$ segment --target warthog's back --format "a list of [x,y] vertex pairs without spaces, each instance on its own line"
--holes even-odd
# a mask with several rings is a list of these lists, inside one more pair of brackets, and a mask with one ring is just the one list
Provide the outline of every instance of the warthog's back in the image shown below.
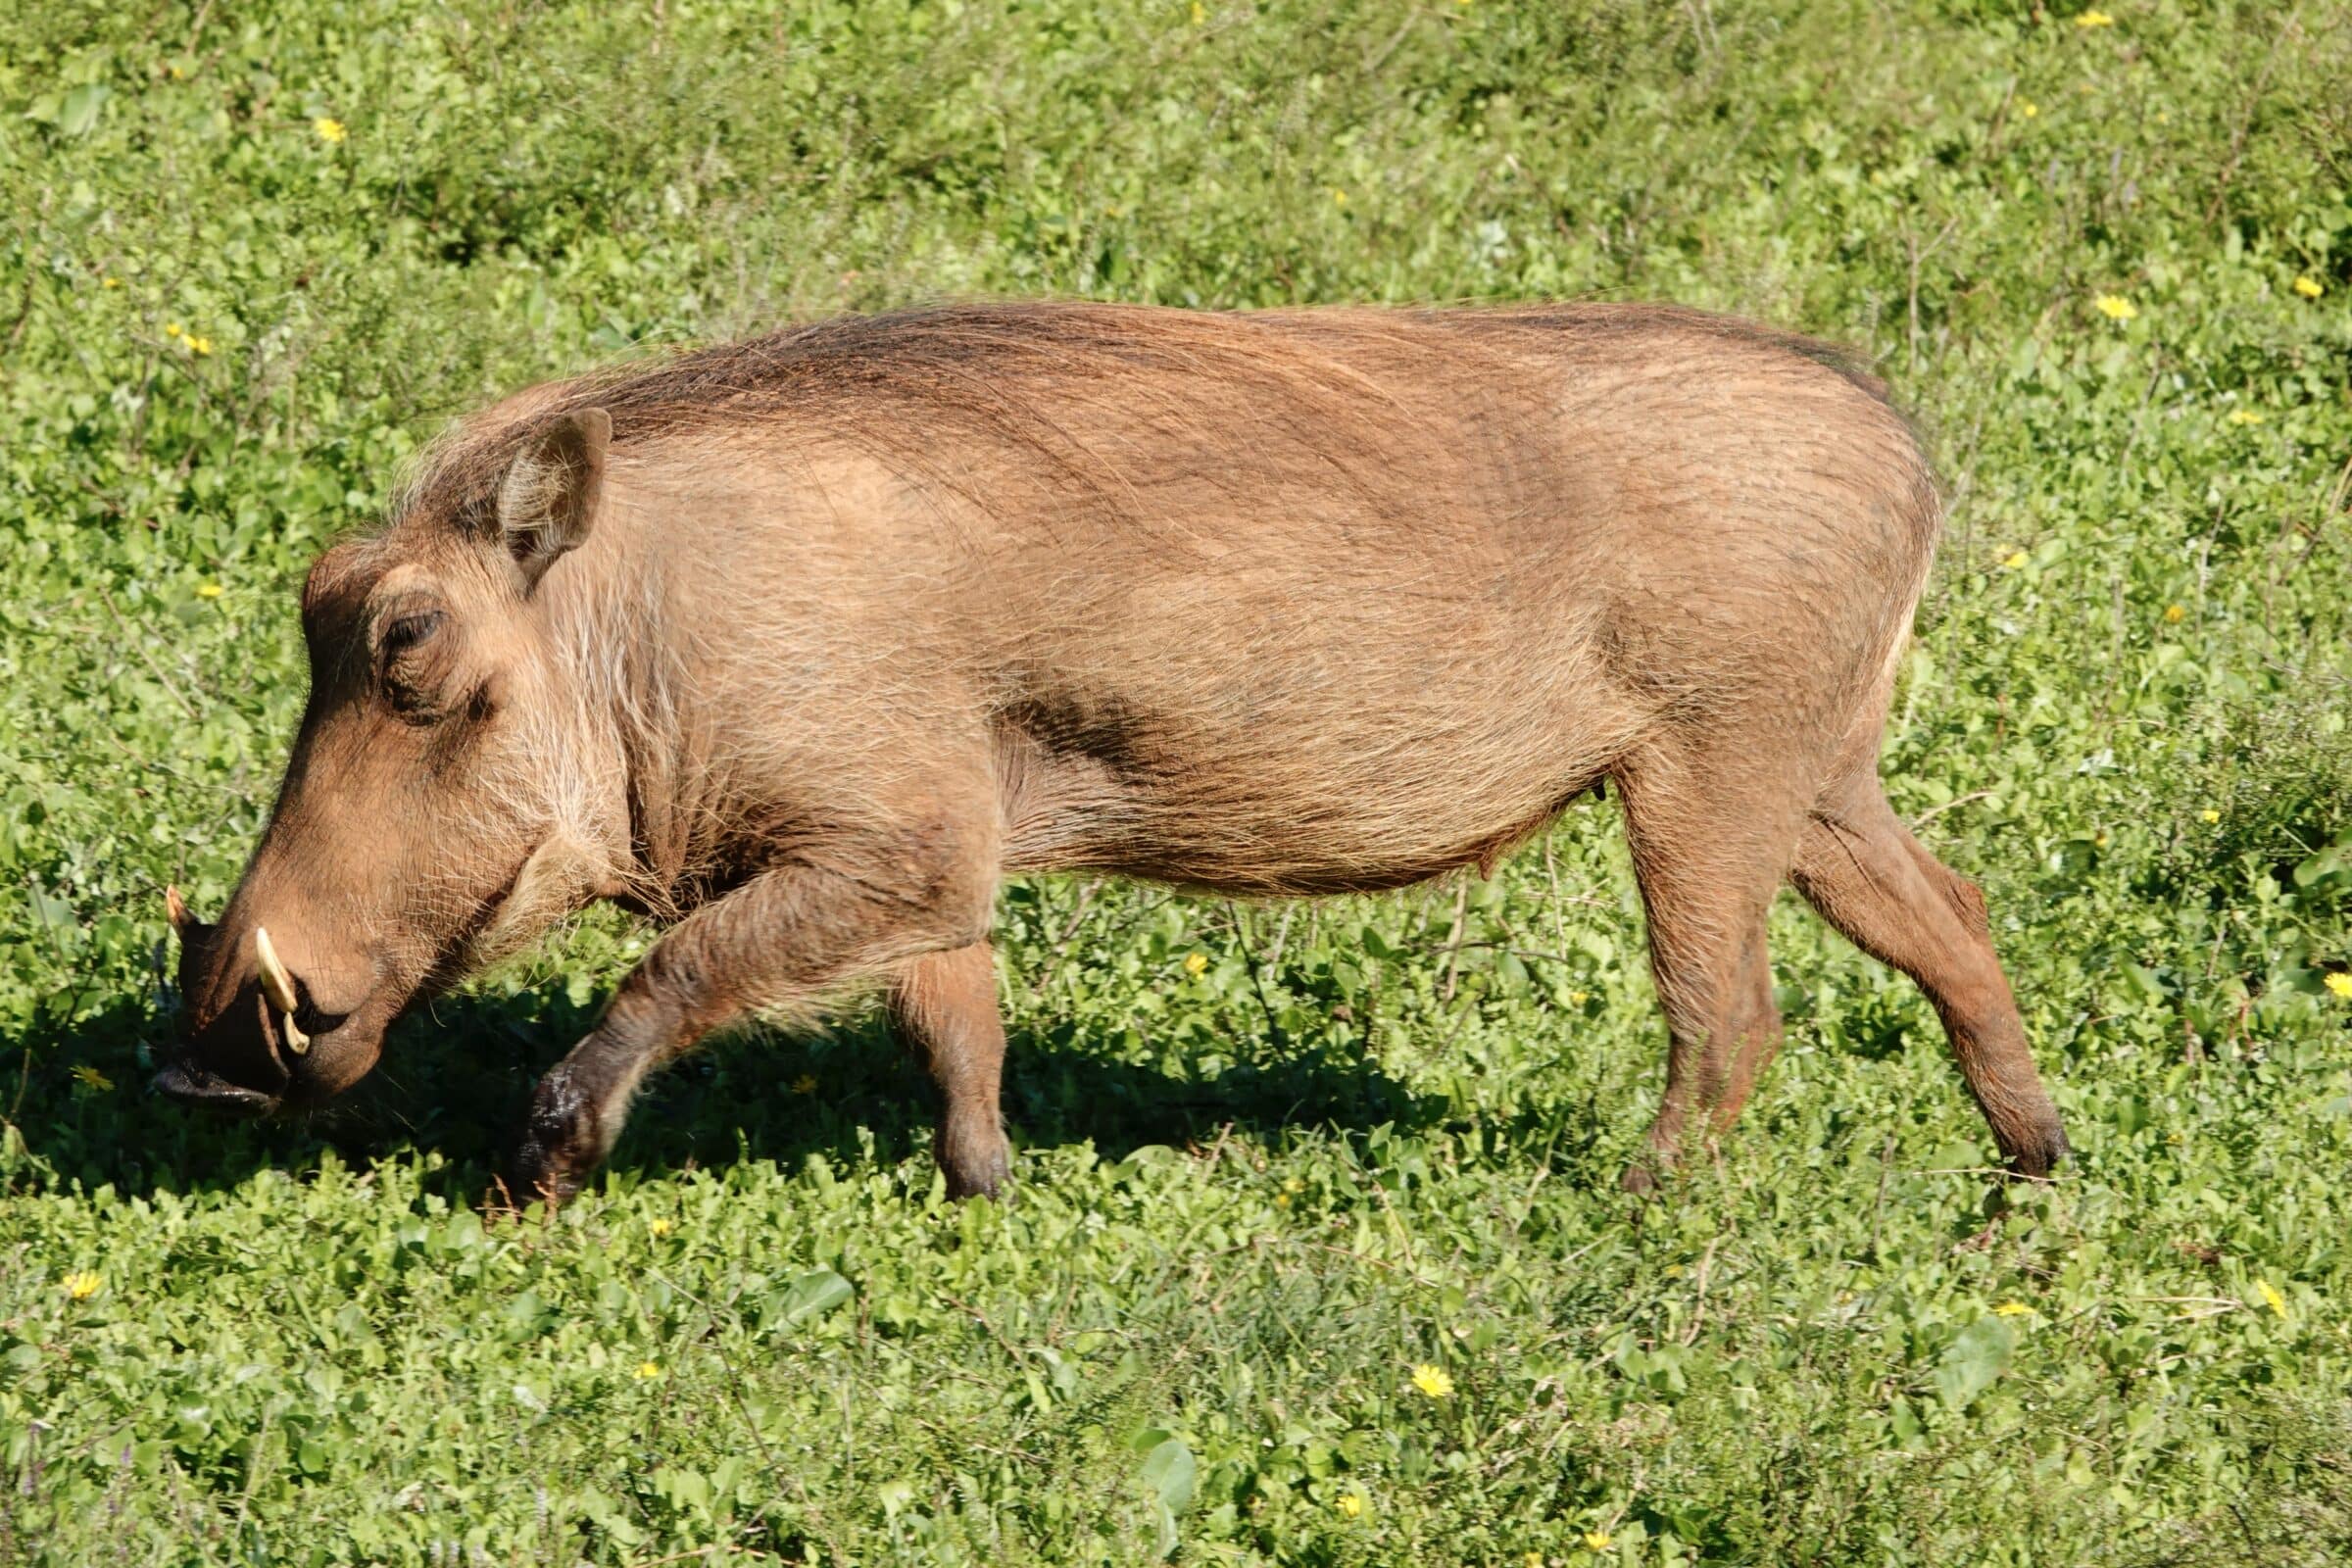
[[1090,865],[1229,889],[1309,891],[1396,884],[1493,856],[1538,826],[1659,728],[1763,703],[1804,717],[1851,709],[1906,624],[1935,536],[1934,496],[1910,434],[1871,382],[1814,344],[1727,319],[1643,308],[1209,315],[1110,306],[974,307],[841,321],[691,356],[650,372],[546,390],[520,406],[596,402],[613,416],[616,491],[639,525],[608,529],[609,571],[637,582],[648,552],[729,630],[697,644],[692,686],[715,697],[710,772],[781,815],[831,809],[860,765],[905,778],[985,768],[1001,800],[1007,867]]

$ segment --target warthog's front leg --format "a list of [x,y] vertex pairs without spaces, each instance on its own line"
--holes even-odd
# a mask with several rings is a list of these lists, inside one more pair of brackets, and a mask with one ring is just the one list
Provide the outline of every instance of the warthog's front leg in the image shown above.
[[911,866],[903,842],[873,859],[890,877],[835,868],[855,858],[829,855],[827,867],[797,865],[767,872],[691,916],[667,935],[623,981],[598,1027],[542,1079],[534,1095],[513,1164],[513,1199],[564,1202],[610,1152],[625,1120],[629,1100],[644,1077],[710,1032],[758,1008],[784,1008],[935,952],[968,947],[985,933],[994,885],[994,869],[957,864]]

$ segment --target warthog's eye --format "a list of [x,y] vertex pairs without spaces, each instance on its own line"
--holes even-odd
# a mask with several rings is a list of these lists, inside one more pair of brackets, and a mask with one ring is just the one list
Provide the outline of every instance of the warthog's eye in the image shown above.
[[380,643],[380,657],[388,663],[429,639],[439,628],[446,617],[440,611],[427,611],[402,616],[392,621],[384,628]]
[[447,617],[440,610],[427,610],[402,614],[384,623],[377,637],[376,665],[381,683],[394,709],[414,720],[428,721],[435,718],[439,682],[431,646]]

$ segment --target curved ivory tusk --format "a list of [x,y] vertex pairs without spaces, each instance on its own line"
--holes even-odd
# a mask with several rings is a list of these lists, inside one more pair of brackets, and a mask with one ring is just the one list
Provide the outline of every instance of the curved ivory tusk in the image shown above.
[[174,932],[184,937],[195,922],[175,885],[169,885],[165,891],[165,900],[168,918]]
[[282,1011],[290,1014],[298,1008],[299,1003],[292,977],[278,956],[266,929],[258,926],[255,932],[255,943],[259,963],[261,984],[270,1001]]
[[290,973],[279,958],[265,928],[256,926],[255,938],[262,987],[268,999],[280,1010],[282,1026],[288,1048],[296,1055],[307,1054],[311,1040],[297,1026],[294,1019],[298,999]]

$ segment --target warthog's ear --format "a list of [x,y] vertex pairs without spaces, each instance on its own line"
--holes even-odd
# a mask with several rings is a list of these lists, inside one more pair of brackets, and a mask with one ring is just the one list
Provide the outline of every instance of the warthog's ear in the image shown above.
[[519,570],[527,594],[556,561],[584,542],[591,528],[600,496],[612,424],[608,412],[599,407],[567,413],[534,433],[517,454],[501,484],[498,501],[498,522],[506,546]]

